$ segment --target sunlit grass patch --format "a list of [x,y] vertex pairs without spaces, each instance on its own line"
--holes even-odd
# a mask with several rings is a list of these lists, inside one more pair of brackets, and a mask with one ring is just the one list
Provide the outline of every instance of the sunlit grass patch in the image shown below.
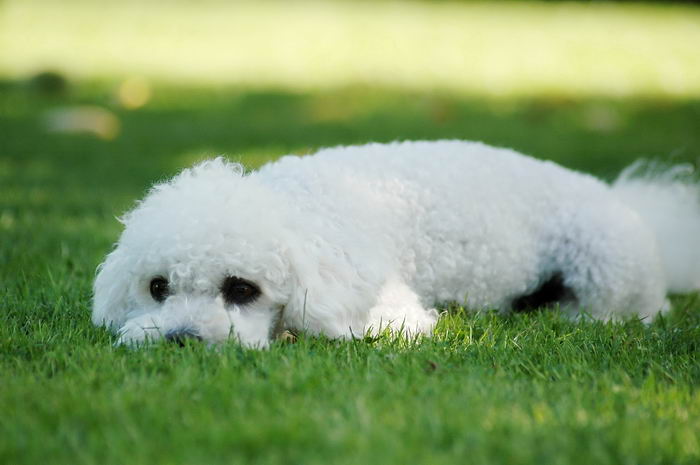
[[439,89],[462,93],[501,96],[554,94],[576,96],[629,96],[700,97],[700,9],[692,6],[646,4],[490,2],[368,2],[272,1],[140,2],[133,0],[118,2],[5,0],[0,7],[0,74],[14,79],[49,67],[83,78],[130,76],[178,82],[270,86],[299,90],[355,85],[380,85],[415,90]]

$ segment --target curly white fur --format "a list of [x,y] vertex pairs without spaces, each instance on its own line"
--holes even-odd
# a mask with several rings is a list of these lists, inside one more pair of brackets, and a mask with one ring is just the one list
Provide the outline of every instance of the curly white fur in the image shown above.
[[[265,347],[282,328],[301,329],[335,338],[351,337],[387,327],[410,334],[429,334],[437,320],[436,303],[454,300],[471,308],[492,308],[508,311],[519,298],[534,293],[555,274],[576,300],[562,302],[562,310],[573,316],[583,311],[599,319],[632,314],[649,317],[667,308],[666,291],[700,289],[700,192],[697,185],[670,172],[655,177],[623,175],[612,187],[594,178],[510,151],[474,142],[440,141],[380,144],[326,149],[307,157],[287,156],[246,175],[242,167],[219,158],[187,169],[168,182],[157,185],[123,220],[125,229],[114,251],[100,267],[95,283],[93,321],[118,330],[121,342],[136,343],[184,330],[212,343],[233,338],[250,347]],[[234,275],[258,285],[262,294],[247,306],[227,303],[220,293],[223,280]],[[149,282],[158,275],[168,279],[171,294],[161,303],[149,294]]]

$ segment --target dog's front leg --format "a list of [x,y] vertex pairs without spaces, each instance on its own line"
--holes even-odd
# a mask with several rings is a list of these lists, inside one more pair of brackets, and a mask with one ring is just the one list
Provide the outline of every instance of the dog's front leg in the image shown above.
[[380,289],[375,305],[369,311],[368,320],[365,330],[375,335],[388,328],[393,334],[399,334],[409,337],[421,334],[430,335],[439,317],[438,312],[433,308],[427,309],[422,305],[418,296],[408,285],[398,278],[389,278]]

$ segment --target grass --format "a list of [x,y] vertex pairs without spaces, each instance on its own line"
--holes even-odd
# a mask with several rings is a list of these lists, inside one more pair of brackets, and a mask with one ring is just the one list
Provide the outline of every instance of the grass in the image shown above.
[[[118,73],[114,55],[101,66],[87,50],[58,56],[69,82],[62,91],[25,77],[41,59],[38,46],[29,48],[22,64],[16,45],[0,61],[0,227],[0,463],[335,463],[692,464],[700,462],[700,297],[676,297],[671,315],[648,326],[632,320],[624,323],[566,322],[553,311],[505,318],[451,308],[432,339],[414,345],[385,339],[338,342],[301,336],[296,344],[278,343],[265,352],[244,350],[231,343],[213,350],[194,344],[182,349],[163,345],[136,352],[113,346],[114,336],[89,324],[91,284],[95,268],[120,233],[117,216],[143,194],[148,185],[201,158],[222,153],[255,167],[286,152],[309,152],[320,146],[400,139],[467,138],[511,147],[610,179],[638,156],[697,164],[700,153],[700,101],[692,89],[682,86],[667,94],[656,80],[643,89],[632,79],[627,96],[577,83],[595,82],[595,74],[581,76],[563,91],[533,85],[515,93],[517,75],[501,85],[498,97],[475,95],[478,87],[423,83],[407,86],[388,78],[379,85],[368,85],[352,75],[355,60],[346,67],[352,79],[320,85],[313,78],[294,87],[288,77],[275,77],[260,58],[261,83],[194,81],[177,71],[184,64],[176,57],[159,55],[149,66],[169,72],[172,79],[161,79],[128,61]],[[536,5],[531,19],[542,16],[545,37],[563,7],[571,21],[586,19],[595,31],[617,21],[634,35],[648,27],[646,12],[660,12],[659,29],[695,16],[699,10],[687,7],[629,6]],[[47,132],[47,118],[58,109],[89,105],[107,110],[119,128],[107,136]],[[65,7],[78,16],[46,23],[60,44],[89,33],[73,27],[81,17],[87,30],[96,25],[125,26],[135,10],[131,2],[101,18],[92,5],[67,2]],[[153,97],[130,110],[116,97],[125,75],[145,75]],[[529,11],[521,4],[499,7],[410,4],[434,15],[505,12]],[[23,10],[25,26],[51,13],[59,4],[4,1],[6,16]],[[201,14],[178,2],[168,14],[180,21],[185,14],[217,16],[205,8]],[[693,27],[676,30],[672,39],[693,44]],[[27,38],[14,28],[0,28],[1,38]],[[676,59],[677,47],[647,52]],[[361,23],[366,6],[337,6],[353,10]],[[78,70],[80,53],[96,68]],[[281,11],[265,5],[267,18]],[[149,43],[143,32],[131,41]],[[208,31],[200,43],[217,40]],[[332,14],[328,3],[318,14]],[[693,70],[678,73],[684,80]]]

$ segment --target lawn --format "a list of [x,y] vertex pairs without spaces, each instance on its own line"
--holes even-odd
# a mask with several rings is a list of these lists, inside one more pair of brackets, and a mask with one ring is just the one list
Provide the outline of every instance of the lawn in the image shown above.
[[[473,314],[451,305],[433,337],[416,344],[384,339],[337,342],[300,336],[296,343],[278,342],[268,351],[249,351],[230,344],[211,349],[193,343],[183,349],[162,345],[136,351],[114,346],[114,336],[89,324],[93,272],[120,233],[118,217],[152,184],[201,159],[222,153],[253,168],[288,152],[307,153],[327,145],[410,139],[465,138],[507,146],[609,179],[638,157],[698,164],[700,148],[700,8],[680,6],[482,3],[304,2],[289,12],[276,3],[245,4],[236,16],[232,5],[208,2],[199,10],[187,2],[173,2],[156,21],[161,3],[138,7],[136,3],[46,2],[5,0],[0,8],[0,256],[0,463],[257,463],[694,464],[700,462],[700,295],[674,298],[674,312],[648,326],[635,320],[621,323],[569,322],[550,311],[504,318],[489,313]],[[60,131],[51,123],[68,108],[103,112],[112,130],[97,133]],[[294,60],[276,49],[274,37],[293,35]],[[198,54],[206,44],[244,44],[226,54]],[[306,40],[298,31],[325,24],[324,40]],[[42,69],[54,69],[66,79],[33,78]],[[452,60],[460,47],[473,58],[470,65]],[[471,40],[476,35],[499,51],[491,61],[491,50]],[[411,46],[421,53],[415,62],[404,57]],[[330,46],[345,51],[326,63]],[[233,27],[222,27],[222,17],[233,17]],[[522,55],[522,47],[536,47],[539,53]],[[390,37],[375,49],[371,38]],[[180,55],[167,44],[182,44]]]

